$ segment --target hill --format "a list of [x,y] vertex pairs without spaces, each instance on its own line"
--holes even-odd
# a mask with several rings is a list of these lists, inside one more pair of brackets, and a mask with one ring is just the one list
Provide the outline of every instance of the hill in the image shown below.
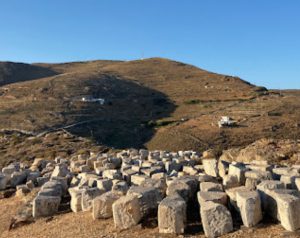
[[[73,134],[91,139],[99,144],[116,148],[126,148],[130,147],[173,150],[188,149],[201,150],[214,147],[220,150],[235,146],[243,146],[265,137],[294,139],[299,135],[300,103],[300,91],[283,91],[269,90],[251,84],[237,77],[228,76],[214,73],[183,63],[161,58],[149,58],[151,59],[128,61],[94,61],[53,64],[40,63],[27,66],[11,63],[3,68],[12,70],[0,70],[0,79],[4,82],[0,88],[0,130],[19,130],[35,135],[42,132],[64,129]],[[228,115],[238,121],[238,127],[221,129],[217,127],[217,122],[222,115]],[[81,101],[81,97],[105,98],[105,104],[86,102]]]
[[58,73],[50,69],[41,67],[40,66],[21,63],[7,62],[0,62],[0,86],[12,83],[30,80],[37,79],[50,76],[57,74]]

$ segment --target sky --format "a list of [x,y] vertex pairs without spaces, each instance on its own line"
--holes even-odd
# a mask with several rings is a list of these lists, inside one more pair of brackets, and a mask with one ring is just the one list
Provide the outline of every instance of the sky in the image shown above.
[[131,60],[143,58],[158,57],[167,58],[191,64],[210,71],[239,77],[256,85],[280,89],[295,88],[300,89],[300,0],[294,0],[183,0],[42,0],[0,0],[0,61],[35,62],[60,62],[105,59]]

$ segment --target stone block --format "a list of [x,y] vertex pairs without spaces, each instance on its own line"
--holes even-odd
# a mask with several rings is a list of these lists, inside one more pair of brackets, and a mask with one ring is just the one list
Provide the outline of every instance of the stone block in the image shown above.
[[247,187],[243,186],[239,186],[241,187],[235,187],[230,189],[226,189],[225,191],[227,195],[229,198],[230,205],[237,211],[239,211],[239,209],[237,205],[237,192],[246,192],[250,191]]
[[218,176],[218,171],[217,160],[215,159],[203,159],[202,162],[204,169],[204,170],[206,174],[211,176],[216,177]]
[[128,190],[127,195],[136,195],[139,200],[140,205],[141,213],[143,217],[146,217],[150,215],[157,214],[157,209],[159,204],[162,199],[160,192],[157,188],[153,187],[133,186]]
[[110,191],[112,188],[113,184],[112,179],[98,179],[97,182],[97,188],[101,190]]
[[37,196],[33,201],[33,217],[35,218],[51,216],[57,213],[58,209],[60,204],[61,198],[57,196]]
[[201,206],[200,212],[201,216],[202,224],[206,237],[212,238],[221,236],[226,234],[232,231],[233,229],[233,224],[232,217],[228,209],[223,205],[217,203],[211,202],[206,202],[205,204]]
[[116,229],[117,228],[121,230],[128,229],[138,224],[142,218],[141,210],[140,205],[139,199],[134,195],[127,195],[122,197],[113,203],[112,207],[113,213],[113,218]]
[[81,188],[75,187],[73,188],[69,188],[69,192],[71,197],[70,206],[72,211],[74,212],[78,212],[82,211],[82,194],[84,190],[84,188]]
[[178,195],[173,195],[175,196],[169,196],[163,199],[159,205],[158,210],[158,224],[159,232],[162,233],[183,234],[184,232],[186,220],[186,204],[184,200]]
[[89,187],[83,190],[81,198],[82,198],[81,202],[82,211],[91,211],[92,209],[92,203],[93,199],[94,199],[99,196],[105,193],[106,192],[105,190],[101,190],[97,188],[89,188]]
[[258,224],[262,219],[262,214],[260,197],[257,191],[238,191],[237,194],[237,205],[239,209],[244,226],[248,227],[252,227]]
[[278,213],[280,218],[281,224],[286,230],[291,231],[295,231],[299,229],[300,227],[300,216],[299,218],[300,211],[300,198],[296,196],[289,194],[279,194],[276,196],[276,200],[278,208]]
[[122,195],[112,192],[107,192],[96,198],[92,201],[92,205],[93,209],[92,211],[93,219],[97,219],[104,218],[104,219],[113,217],[112,206],[114,202],[118,200],[121,196]]
[[208,182],[204,182],[200,183],[200,191],[208,192],[209,191],[223,191],[223,189],[222,185],[218,183]]
[[198,201],[200,206],[206,202],[210,201],[212,202],[221,204],[226,206],[227,204],[227,194],[225,192],[217,191],[208,191],[210,192],[199,191],[197,194]]

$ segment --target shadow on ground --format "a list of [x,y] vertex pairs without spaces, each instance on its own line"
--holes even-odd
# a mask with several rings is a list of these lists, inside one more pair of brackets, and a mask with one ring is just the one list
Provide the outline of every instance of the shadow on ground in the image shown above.
[[106,75],[99,80],[92,79],[85,82],[83,86],[90,89],[86,94],[95,98],[105,98],[105,104],[93,103],[73,102],[72,106],[73,110],[69,116],[76,118],[73,121],[80,124],[67,129],[72,133],[79,136],[88,137],[103,145],[116,148],[143,148],[145,143],[151,139],[155,132],[155,127],[158,120],[169,117],[176,107],[167,96],[162,93],[132,81],[110,75]]

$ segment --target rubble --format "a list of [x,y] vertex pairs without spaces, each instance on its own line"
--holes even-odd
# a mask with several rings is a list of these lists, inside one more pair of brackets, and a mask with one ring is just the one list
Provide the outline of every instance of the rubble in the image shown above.
[[32,202],[32,215],[34,219],[55,215],[66,204],[61,201],[67,201],[68,208],[73,212],[87,212],[92,214],[93,219],[103,219],[112,218],[117,229],[128,229],[151,218],[158,220],[158,229],[160,233],[184,234],[188,221],[187,217],[201,220],[206,237],[217,237],[233,231],[233,220],[238,214],[241,219],[234,221],[246,227],[253,227],[262,222],[269,216],[276,222],[280,222],[287,231],[294,231],[300,228],[300,221],[298,217],[300,206],[300,171],[299,166],[281,166],[270,164],[264,160],[256,160],[246,163],[234,161],[233,157],[225,161],[227,157],[223,155],[220,160],[214,151],[208,150],[202,155],[193,151],[168,152],[164,151],[152,151],[131,149],[115,153],[96,153],[75,156],[69,159],[57,158],[52,162],[41,158],[35,159],[31,165],[25,166],[20,163],[15,162],[1,169],[0,178],[0,187],[1,193],[12,189],[18,197],[24,198],[34,190],[38,191]]

